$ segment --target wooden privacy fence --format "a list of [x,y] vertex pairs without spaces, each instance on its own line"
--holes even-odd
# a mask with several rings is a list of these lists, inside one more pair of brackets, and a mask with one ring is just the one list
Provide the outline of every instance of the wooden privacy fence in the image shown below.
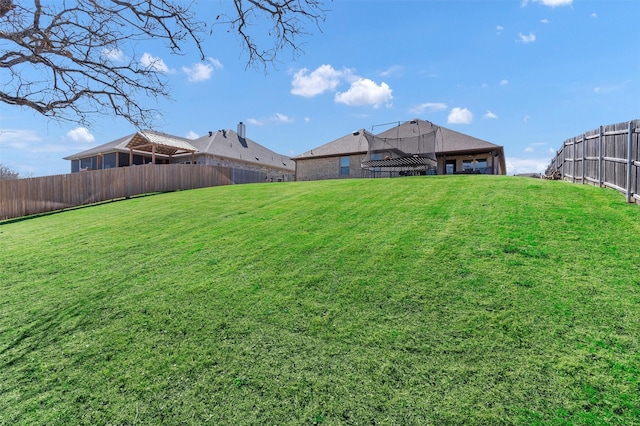
[[192,164],[179,164],[157,165],[145,165],[90,171],[61,175],[0,181],[0,220],[9,219],[138,195],[159,192],[165,192],[242,183],[266,182],[266,174],[261,172],[231,168]]
[[627,202],[640,202],[640,177],[638,171],[640,167],[640,119],[632,121],[604,126],[565,141],[548,167],[546,172],[547,176],[555,174],[566,180],[576,183],[589,184],[612,188],[626,195]]

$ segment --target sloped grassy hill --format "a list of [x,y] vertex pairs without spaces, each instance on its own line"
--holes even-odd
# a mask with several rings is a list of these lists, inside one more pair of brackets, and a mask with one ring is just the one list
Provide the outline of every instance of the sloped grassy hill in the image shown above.
[[0,225],[0,424],[421,424],[637,424],[640,418],[640,209],[612,190],[514,177],[441,177],[334,181],[221,187],[144,197]]

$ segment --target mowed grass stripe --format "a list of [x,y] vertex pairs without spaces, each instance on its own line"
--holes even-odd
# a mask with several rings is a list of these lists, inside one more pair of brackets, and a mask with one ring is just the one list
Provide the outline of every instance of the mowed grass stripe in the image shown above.
[[135,199],[0,225],[0,424],[412,424],[635,424],[640,416],[640,309],[640,253],[637,248],[640,210],[614,191],[565,183],[496,176],[433,177],[244,185],[179,192]]

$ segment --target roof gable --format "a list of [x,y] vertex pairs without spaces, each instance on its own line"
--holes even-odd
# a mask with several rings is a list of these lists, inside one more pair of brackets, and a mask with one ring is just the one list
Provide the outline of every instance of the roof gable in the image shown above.
[[245,162],[254,163],[258,165],[267,165],[273,167],[283,168],[294,170],[295,166],[292,160],[288,157],[277,153],[263,146],[248,138],[241,138],[234,130],[220,130],[191,141],[191,144],[197,148],[199,154],[209,154],[215,156],[238,160]]
[[167,134],[149,131],[142,131],[135,134],[126,147],[150,152],[154,151],[161,154],[169,155],[173,155],[185,153],[192,153],[198,150],[185,139],[184,139],[173,136]]
[[414,119],[405,122],[378,134],[379,137],[398,138],[409,137],[434,131],[436,132],[436,153],[440,153],[475,150],[489,150],[499,148],[499,146],[481,139],[468,135],[440,126],[434,124],[428,121],[419,119]]
[[130,141],[137,133],[134,133],[104,144],[70,155],[63,158],[66,160],[71,160],[75,159],[88,157],[99,154],[117,151],[125,152],[128,151],[127,145]]
[[294,160],[299,159],[332,156],[367,152],[368,148],[368,143],[365,136],[366,130],[363,129],[355,131],[344,136],[294,157]]
[[190,153],[198,150],[189,143],[187,139],[149,130],[137,132],[115,140],[63,158],[69,160],[84,158],[95,155],[113,152],[128,152],[131,148],[136,151],[152,152],[152,145],[156,145],[156,153],[166,155],[173,155],[183,153]]
[[[414,137],[426,133],[436,132],[435,153],[447,153],[501,149],[501,146],[443,127],[434,124],[428,121],[419,119],[415,119],[399,124],[376,135],[378,137],[394,139]],[[362,129],[312,149],[293,158],[295,160],[363,153],[368,152],[368,144],[364,135],[366,130]]]
[[181,156],[179,155],[189,155],[193,152],[200,154],[208,154],[233,160],[237,160],[262,166],[268,166],[291,170],[295,170],[295,164],[289,157],[276,153],[248,138],[242,138],[235,132],[231,130],[222,130],[214,132],[194,140],[182,138],[155,131],[145,130],[115,140],[66,157],[65,160],[72,160],[112,152],[129,152],[129,150],[151,152],[150,143],[155,145],[157,154]]

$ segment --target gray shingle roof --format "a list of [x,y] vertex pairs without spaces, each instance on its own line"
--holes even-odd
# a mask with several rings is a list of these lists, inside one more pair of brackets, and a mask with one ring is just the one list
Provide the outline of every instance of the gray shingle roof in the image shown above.
[[335,140],[303,153],[295,157],[294,160],[301,159],[322,157],[352,154],[358,153],[367,152],[368,148],[368,143],[364,135],[366,130],[363,129],[353,132]]
[[[69,160],[88,157],[111,152],[129,152],[128,144],[135,138],[143,137],[156,144],[187,150],[196,150],[196,155],[207,154],[232,160],[238,160],[249,163],[253,163],[259,166],[268,166],[295,171],[295,163],[287,156],[279,154],[259,144],[248,138],[241,139],[235,131],[229,130],[220,130],[194,140],[191,140],[153,131],[145,130],[115,140],[63,158]],[[183,155],[191,157],[192,153],[175,155],[175,158],[179,158]]]
[[129,151],[126,147],[129,142],[136,134],[135,133],[115,140],[68,156],[62,159],[71,160],[80,158],[84,158],[103,153],[107,153],[116,151],[123,152],[127,152]]
[[[148,130],[144,130],[115,140],[63,158],[66,160],[70,160],[89,157],[94,155],[112,152],[129,152],[128,145],[135,139],[145,139],[152,143],[162,146],[172,148],[179,151],[192,151],[197,150],[188,139]],[[146,148],[144,151],[147,152]],[[134,151],[136,150],[135,146]]]
[[[405,138],[436,131],[436,153],[442,154],[459,152],[498,149],[503,148],[498,145],[440,126],[424,120],[414,119],[400,124],[376,135],[380,137],[393,138]],[[344,155],[367,152],[368,148],[367,142],[363,135],[365,131],[364,129],[356,133],[346,135],[333,141],[296,156],[293,160],[315,158],[315,157]]]
[[197,154],[208,154],[229,159],[269,166],[287,169],[293,171],[295,168],[295,164],[289,157],[275,152],[263,146],[248,138],[241,139],[235,131],[231,130],[220,130],[189,142],[198,149]]

